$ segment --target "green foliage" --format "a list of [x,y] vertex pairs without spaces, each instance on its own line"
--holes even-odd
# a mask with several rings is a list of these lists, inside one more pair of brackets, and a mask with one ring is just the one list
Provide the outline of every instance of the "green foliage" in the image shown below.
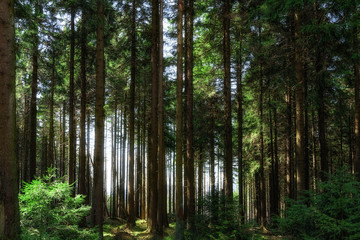
[[48,174],[34,180],[30,183],[24,183],[24,187],[21,194],[19,196],[21,220],[22,234],[22,239],[92,239],[95,234],[78,228],[77,225],[83,218],[89,214],[90,207],[83,205],[85,196],[79,195],[71,197],[73,186],[57,178],[56,177],[54,169],[49,169]]
[[318,183],[318,188],[319,192],[316,193],[312,192],[308,194],[300,200],[296,201],[290,201],[289,206],[285,212],[285,217],[279,220],[279,224],[280,228],[284,233],[289,234],[302,239],[359,239],[360,235],[360,184],[353,175],[349,174],[347,168],[339,169],[334,175],[329,175],[327,181]]
[[240,225],[239,212],[237,197],[234,197],[234,199],[227,199],[223,194],[219,194],[219,192],[215,192],[214,198],[209,195],[205,196],[203,200],[199,201],[198,204],[203,210],[203,214],[195,215],[193,219],[189,219],[194,223],[194,229],[189,229],[191,230],[185,232],[185,239],[220,239],[224,240],[231,239],[252,239],[252,234],[245,231],[250,227],[244,224]]

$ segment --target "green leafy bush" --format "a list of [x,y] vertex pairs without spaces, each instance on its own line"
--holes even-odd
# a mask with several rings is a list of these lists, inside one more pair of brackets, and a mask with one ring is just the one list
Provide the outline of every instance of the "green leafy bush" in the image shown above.
[[24,187],[19,197],[22,234],[22,239],[94,239],[94,234],[83,229],[79,229],[77,225],[81,220],[83,218],[89,214],[90,207],[83,205],[84,201],[84,196],[78,195],[74,197],[71,197],[73,186],[57,178],[56,177],[54,169],[49,169],[48,174],[40,178],[35,179],[30,183],[24,183]]
[[296,238],[303,239],[360,239],[360,184],[353,175],[350,174],[346,168],[338,170],[335,175],[328,175],[328,180],[323,182],[318,182],[318,192],[309,192],[303,198],[298,201],[290,201],[289,205],[284,214],[284,218],[279,220],[279,227],[285,234],[290,234]]

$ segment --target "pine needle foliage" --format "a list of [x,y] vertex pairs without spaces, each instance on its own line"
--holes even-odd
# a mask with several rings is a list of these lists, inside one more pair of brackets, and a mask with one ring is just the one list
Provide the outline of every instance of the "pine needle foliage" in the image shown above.
[[283,233],[292,235],[297,239],[322,239],[326,240],[335,239],[360,239],[360,182],[349,172],[347,168],[341,168],[334,174],[328,175],[328,180],[323,182],[318,182],[318,192],[310,192],[297,201],[290,201],[289,205],[284,214],[284,218],[279,220],[279,226]]
[[84,205],[84,196],[78,195],[71,197],[71,193],[73,190],[73,185],[70,185],[61,178],[56,178],[56,174],[55,169],[50,168],[47,174],[41,178],[37,178],[29,183],[24,183],[24,187],[19,195],[20,211],[22,235],[22,239],[92,239],[93,234],[83,229],[79,229],[78,225],[82,218],[89,215],[90,207]]

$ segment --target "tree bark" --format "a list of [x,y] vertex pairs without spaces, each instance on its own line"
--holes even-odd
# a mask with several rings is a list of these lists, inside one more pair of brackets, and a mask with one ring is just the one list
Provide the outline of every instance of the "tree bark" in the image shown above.
[[178,0],[177,25],[177,71],[176,94],[176,161],[176,221],[175,238],[178,240],[184,239],[184,224],[183,207],[182,176],[182,151],[183,137],[182,139],[183,132],[182,127],[183,123],[182,118],[182,99],[183,77],[183,36],[182,38],[183,30],[183,9],[184,5],[183,0]]
[[297,184],[297,191],[298,195],[302,193],[306,188],[305,181],[306,170],[305,168],[304,141],[304,81],[302,57],[301,51],[301,47],[299,42],[301,38],[301,23],[300,14],[297,10],[294,13],[294,36],[295,40],[294,45],[295,55],[294,62],[296,83],[297,83],[295,92],[296,116],[296,151],[295,158],[296,156]]
[[128,227],[131,228],[135,226],[135,212],[134,189],[134,162],[135,152],[134,148],[135,138],[135,97],[136,65],[136,22],[135,24],[136,18],[136,11],[135,0],[132,0],[132,12],[131,35],[131,71],[130,94],[130,119],[129,123],[130,143],[129,167],[129,174],[128,197],[128,204],[129,214],[127,224]]
[[166,183],[165,170],[165,153],[164,130],[164,126],[163,122],[164,118],[163,105],[163,3],[164,2],[160,1],[159,8],[159,40],[158,46],[159,50],[158,69],[158,127],[158,184],[157,216],[157,233],[161,235],[163,234],[163,226],[165,222],[164,213],[166,214],[166,202],[164,198],[165,192],[164,183]]
[[[354,167],[354,171],[358,178],[359,180],[360,178],[360,98],[359,91],[360,87],[359,66],[359,62],[358,58],[354,58],[354,67],[355,97],[355,116],[354,120],[355,138],[355,148]],[[354,53],[357,54],[359,53],[358,32],[358,28],[357,27],[353,27],[353,45]]]
[[224,154],[225,168],[225,194],[227,198],[232,199],[233,195],[233,176],[232,167],[233,163],[232,144],[232,134],[231,111],[231,82],[230,67],[231,69],[230,56],[231,52],[230,45],[230,0],[224,0],[223,25],[223,44],[224,78],[224,101],[225,105],[224,108],[225,122],[224,126],[225,132],[225,137],[224,146],[225,150]]
[[158,75],[159,77],[158,71],[159,51],[158,47],[159,41],[159,0],[152,0],[152,38],[151,61],[151,77],[152,81],[151,102],[151,123],[150,154],[151,162],[150,160],[151,172],[152,176],[151,177],[150,202],[150,210],[151,208],[150,217],[148,223],[151,232],[156,232],[157,212],[157,206],[158,196],[157,192],[158,172],[158,160],[157,162],[158,154]]
[[16,129],[15,72],[16,59],[15,50],[14,9],[14,0],[0,1],[0,27],[1,31],[0,38],[0,73],[2,85],[0,88],[0,138],[0,188],[0,239],[19,239],[20,222],[18,196],[17,174],[16,147],[16,139],[15,135]]
[[187,45],[187,66],[186,73],[187,77],[186,86],[186,100],[187,104],[186,109],[186,146],[187,168],[187,208],[188,228],[193,228],[193,217],[195,213],[195,197],[194,174],[194,150],[193,143],[194,145],[193,122],[193,59],[193,30],[194,10],[194,1],[189,1],[187,10],[187,14],[188,18],[186,19],[187,25],[187,39],[186,37]]
[[[70,48],[70,74],[69,97],[69,153],[68,151],[69,157],[68,174],[69,180],[69,184],[73,184],[75,182],[76,154],[76,147],[75,116],[75,110],[74,75],[74,65],[75,43],[75,9],[73,5],[71,8],[71,25]],[[73,190],[72,193],[73,197],[75,194],[75,190]]]
[[80,145],[79,168],[79,194],[86,195],[86,171],[86,133],[85,129],[86,121],[85,122],[86,116],[86,108],[87,100],[86,93],[87,89],[86,76],[86,28],[86,15],[84,7],[82,11],[81,35],[81,57],[80,61],[81,69],[80,75],[81,83],[81,97],[80,130]]
[[237,149],[238,165],[238,169],[239,177],[238,175],[239,187],[239,214],[241,219],[241,223],[243,223],[244,217],[243,187],[243,102],[242,104],[243,99],[242,76],[242,69],[243,65],[242,60],[242,34],[240,28],[239,37],[240,45],[240,49],[238,53],[236,65],[236,80],[237,91],[236,95],[237,107],[237,134],[238,144]]
[[49,122],[50,120],[49,129],[49,140],[48,155],[47,159],[48,159],[49,166],[51,166],[56,169],[56,165],[54,153],[54,105],[54,98],[55,78],[55,53],[53,49],[52,58],[52,66],[51,79],[50,98],[50,104],[49,102],[50,108],[50,117]]
[[[37,147],[36,143],[37,135],[37,99],[38,77],[38,43],[39,45],[38,28],[37,23],[35,22],[34,31],[34,49],[32,55],[32,75],[31,90],[30,113],[30,133],[29,156],[29,165],[30,181],[36,178],[36,163]],[[37,0],[35,3],[35,20],[36,21],[40,12],[40,6]]]
[[97,0],[97,24],[96,47],[96,92],[95,115],[95,139],[94,162],[94,190],[92,210],[93,212],[93,225],[99,225],[99,238],[103,240],[103,213],[104,207],[103,202],[104,196],[103,192],[104,178],[104,107],[105,99],[104,56],[104,11],[103,0]]

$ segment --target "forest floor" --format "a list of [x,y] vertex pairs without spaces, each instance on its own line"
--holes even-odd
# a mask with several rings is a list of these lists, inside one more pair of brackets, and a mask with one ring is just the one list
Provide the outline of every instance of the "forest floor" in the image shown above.
[[148,232],[147,227],[147,221],[139,219],[136,222],[136,226],[132,229],[127,228],[127,224],[126,220],[120,219],[107,219],[104,225],[104,239],[107,240],[113,239],[116,240],[139,240],[158,239],[171,240],[175,232],[175,223],[171,223],[169,227],[164,229],[164,238],[158,238],[153,234]]
[[[175,233],[175,223],[170,223],[169,227],[164,229],[164,235],[162,239],[148,232],[147,227],[147,221],[138,219],[136,222],[136,226],[132,229],[127,228],[126,220],[120,219],[106,219],[104,226],[104,240],[143,240],[158,239],[169,240],[174,239],[173,237]],[[272,232],[258,228],[258,227],[248,228],[248,233],[251,233],[252,237],[251,239],[258,240],[276,240],[280,239],[284,240],[289,238],[278,235],[272,233]]]

